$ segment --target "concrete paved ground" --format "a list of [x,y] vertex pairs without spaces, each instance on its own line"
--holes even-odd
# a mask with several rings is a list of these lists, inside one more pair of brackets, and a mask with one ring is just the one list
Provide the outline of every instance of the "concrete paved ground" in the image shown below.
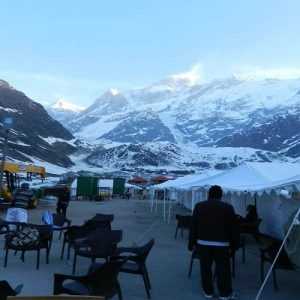
[[[187,300],[202,299],[200,284],[199,264],[195,262],[192,278],[188,279],[187,274],[190,256],[186,246],[187,238],[182,239],[179,234],[177,240],[174,239],[175,219],[170,224],[166,224],[162,221],[161,212],[151,214],[148,204],[144,201],[115,200],[103,203],[87,202],[72,202],[67,213],[73,224],[80,224],[85,220],[91,217],[96,213],[112,213],[116,215],[113,224],[113,229],[122,229],[124,233],[122,245],[131,246],[134,242],[143,243],[154,237],[156,241],[155,247],[151,253],[148,262],[148,267],[153,287],[152,292],[152,300],[168,299]],[[22,295],[51,295],[53,287],[53,273],[71,273],[71,261],[60,260],[61,241],[56,234],[50,258],[50,264],[46,266],[44,254],[42,252],[40,270],[35,269],[36,257],[34,253],[27,253],[25,263],[21,262],[19,256],[10,255],[7,269],[3,268],[4,251],[0,250],[0,279],[6,279],[14,286],[20,283],[24,284]],[[251,242],[246,257],[246,264],[242,264],[240,252],[237,256],[237,272],[234,286],[241,299],[254,299],[259,286],[259,264],[258,251],[255,245]],[[274,293],[271,282],[268,283],[261,299],[300,299],[300,273],[279,271],[278,276],[280,291]],[[132,275],[120,274],[120,281],[125,299],[135,300],[147,299],[141,277]],[[47,210],[54,211],[55,207],[52,203],[42,203],[38,209],[30,211],[30,222],[40,223],[42,211]],[[87,271],[90,261],[79,257],[77,274],[83,274]],[[1,236],[0,249],[3,249],[3,238]]]

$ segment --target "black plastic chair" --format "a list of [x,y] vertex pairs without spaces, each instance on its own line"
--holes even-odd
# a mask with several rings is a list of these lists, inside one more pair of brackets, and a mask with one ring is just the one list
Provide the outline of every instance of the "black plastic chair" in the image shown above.
[[63,232],[68,229],[71,225],[71,220],[70,220],[64,216],[60,214],[54,214],[56,213],[52,214],[53,220],[53,230],[55,231],[59,231],[59,239],[60,241]]
[[[128,260],[121,266],[120,272],[124,273],[140,275],[143,277],[145,288],[148,298],[152,298],[150,293],[151,287],[150,278],[147,270],[146,263],[147,258],[150,252],[154,245],[155,241],[153,238],[148,243],[143,246],[139,247],[123,248],[118,248],[117,253],[117,257],[118,259],[122,258]],[[129,255],[121,255],[125,253],[129,253]]]
[[95,263],[91,265],[87,275],[83,276],[77,276],[58,274],[54,274],[54,295],[62,294],[77,295],[102,296],[106,299],[110,299],[117,295],[119,300],[123,299],[120,285],[118,279],[118,275],[121,267],[125,260],[115,260],[102,264]]
[[21,291],[23,287],[23,285],[22,284],[17,286],[16,288],[12,288],[8,282],[6,281],[0,281],[0,300],[6,300],[8,296],[17,296]]
[[189,231],[191,226],[192,216],[188,215],[182,215],[176,214],[177,226],[176,225],[175,238],[176,240],[178,232],[179,228],[181,231],[181,236],[183,239],[183,234],[184,230],[185,230]]
[[6,221],[0,218],[0,234],[7,234],[9,231],[9,226]]
[[86,221],[83,225],[79,226],[71,226],[64,232],[64,236],[62,249],[61,254],[61,259],[63,259],[66,245],[68,245],[68,251],[67,256],[68,260],[70,257],[70,253],[71,249],[74,245],[74,242],[79,239],[83,239],[87,237],[89,234],[98,229],[110,231],[111,229],[111,223],[113,219],[113,215],[104,215],[109,217],[105,218],[101,218],[101,220],[99,220],[99,214],[97,218],[97,215],[95,217],[91,219]]
[[240,222],[240,228],[241,240],[243,252],[243,258],[242,262],[245,263],[246,261],[246,237],[248,236],[252,236],[257,242],[258,237],[260,233],[259,228],[262,221],[262,219],[258,218],[257,220],[250,222]]
[[94,226],[95,229],[102,228],[106,228],[111,230],[111,223],[112,223],[114,219],[114,215],[112,214],[96,214],[94,217],[84,223],[89,226]]
[[[194,260],[196,259],[200,261],[200,254],[198,249],[194,249],[192,252],[190,263],[188,275],[189,279],[191,277],[193,265]],[[236,251],[231,251],[230,255],[231,263],[231,273],[233,278],[235,278],[236,268],[235,270],[236,260],[235,262]]]
[[14,250],[16,254],[19,250],[21,253],[21,259],[24,263],[25,259],[25,252],[30,251],[37,251],[37,261],[36,268],[39,269],[40,261],[40,251],[44,248],[46,251],[46,263],[49,264],[49,257],[52,241],[53,232],[52,231],[52,227],[47,225],[43,225],[23,224],[21,228],[29,227],[38,230],[39,234],[38,240],[33,243],[22,245],[15,245],[12,241],[14,236],[14,232],[11,232],[5,236],[5,254],[4,267],[7,267],[9,250]]
[[115,254],[117,248],[117,244],[122,240],[122,230],[116,230],[108,231],[99,229],[89,234],[85,239],[75,240],[74,245],[74,252],[73,269],[72,273],[75,274],[76,269],[77,257],[78,256],[89,258],[94,262],[100,258],[104,259],[108,262],[109,258]]
[[[261,235],[259,239],[262,241],[267,239],[269,244],[268,246],[264,247],[260,246],[260,270],[261,282],[263,282],[265,275],[264,268],[266,263],[272,264],[273,263],[282,243],[282,241],[265,235]],[[288,271],[295,271],[296,269],[295,267],[290,260],[284,248],[283,248],[280,253],[277,261],[272,271],[273,281],[274,290],[276,291],[279,289],[277,280],[276,271],[278,269],[280,269]]]

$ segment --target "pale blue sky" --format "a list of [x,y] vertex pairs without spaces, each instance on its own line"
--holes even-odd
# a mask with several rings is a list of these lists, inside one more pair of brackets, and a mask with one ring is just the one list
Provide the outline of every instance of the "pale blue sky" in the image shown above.
[[95,0],[0,0],[0,78],[7,80],[18,89],[22,90],[36,101],[53,102],[61,97],[81,105],[88,105],[106,89],[111,87],[125,89],[142,86],[170,75],[185,71],[197,64],[201,64],[201,75],[204,80],[228,76],[237,72],[257,72],[261,74],[272,72],[278,74],[300,74],[300,1],[284,0],[171,0],[111,0],[107,1]]

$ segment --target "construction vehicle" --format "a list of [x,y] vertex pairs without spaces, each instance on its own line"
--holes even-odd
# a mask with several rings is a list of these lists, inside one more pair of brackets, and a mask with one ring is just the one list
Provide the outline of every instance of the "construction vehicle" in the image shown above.
[[[35,175],[40,176],[42,182],[45,178],[46,172],[45,168],[40,166],[20,164],[11,162],[5,162],[3,171],[4,173],[3,179],[4,177],[5,182],[2,182],[2,187],[1,196],[7,201],[11,202],[13,199],[13,194],[16,189],[20,187],[20,173],[26,174],[26,178],[28,181],[32,180],[32,176]],[[36,206],[37,202],[38,201],[34,201],[35,204],[30,206]]]

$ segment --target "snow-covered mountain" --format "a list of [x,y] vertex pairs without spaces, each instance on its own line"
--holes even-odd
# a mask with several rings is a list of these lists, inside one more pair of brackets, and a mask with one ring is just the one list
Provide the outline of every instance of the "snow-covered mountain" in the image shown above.
[[45,107],[50,116],[52,117],[63,124],[68,123],[80,113],[84,110],[84,107],[79,106],[72,103],[63,99],[59,99],[59,100],[52,104]]
[[[7,82],[0,80],[0,121],[10,116],[13,120],[13,125],[9,132],[8,151],[8,159],[16,160],[22,162],[41,163],[41,161],[45,163],[50,163],[58,166],[69,167],[73,165],[69,155],[77,149],[72,142],[73,138],[72,134],[58,122],[51,118],[41,104],[35,102],[29,98],[23,93],[10,86]],[[0,123],[0,149],[2,149],[3,138],[4,132],[2,123]]]
[[[222,159],[221,155],[214,163],[220,163],[224,157],[234,157],[238,153],[245,152],[244,160],[256,160],[261,159],[261,155],[267,160],[280,159],[286,157],[300,157],[300,79],[279,80],[275,79],[255,80],[243,80],[233,77],[222,80],[217,80],[203,84],[197,84],[192,76],[174,76],[146,87],[122,92],[112,89],[107,91],[101,96],[89,107],[80,113],[67,124],[75,136],[99,147],[88,158],[89,163],[116,165],[113,161],[117,157],[117,165],[124,165],[128,164],[137,165],[139,161],[130,163],[128,158],[134,151],[141,152],[148,157],[149,150],[154,156],[158,153],[151,145],[156,144],[166,143],[171,147],[177,147],[176,154],[188,153],[189,160],[185,154],[183,165],[181,157],[174,157],[170,160],[161,160],[171,164],[179,166],[197,163],[202,161],[201,147],[220,147],[220,149],[230,149]],[[253,148],[257,156],[250,154],[248,150],[240,150]],[[193,156],[188,150],[193,148]],[[143,158],[141,164],[146,164]]]
[[143,144],[123,144],[116,146],[109,147],[105,146],[99,147],[95,150],[87,157],[86,162],[93,166],[106,168],[126,170],[135,170],[142,169],[151,170],[155,169],[174,170],[191,170],[217,169],[222,170],[234,167],[245,161],[250,162],[269,162],[274,161],[287,162],[291,160],[277,153],[247,148],[239,148],[221,147],[217,148],[211,147],[200,147],[196,149],[184,148],[172,143],[166,142],[154,142]]

